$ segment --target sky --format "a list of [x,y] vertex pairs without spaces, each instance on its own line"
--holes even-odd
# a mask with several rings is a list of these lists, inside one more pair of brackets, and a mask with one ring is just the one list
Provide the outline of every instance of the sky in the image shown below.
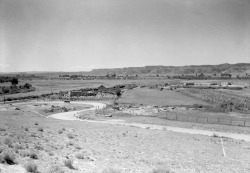
[[154,65],[176,66],[210,64],[233,63],[250,63],[250,0],[0,0],[0,72],[45,71],[87,71],[98,68],[115,68]]

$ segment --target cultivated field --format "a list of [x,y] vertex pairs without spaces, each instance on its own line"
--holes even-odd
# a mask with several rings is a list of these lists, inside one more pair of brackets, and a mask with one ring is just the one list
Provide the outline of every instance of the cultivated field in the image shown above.
[[184,95],[175,90],[164,90],[162,91],[154,89],[142,88],[135,88],[137,89],[130,90],[125,92],[119,100],[118,103],[138,104],[153,105],[163,106],[168,105],[185,105],[202,104],[206,105],[206,103],[202,101],[200,101]]
[[[38,95],[56,92],[72,90],[84,88],[93,87],[97,87],[101,85],[104,85],[105,87],[109,87],[120,84],[139,84],[141,85],[150,84],[154,85],[158,83],[163,83],[167,81],[168,80],[161,80],[163,81],[155,80],[151,80],[147,81],[141,80],[33,80],[29,81],[19,81],[19,84],[22,85],[26,83],[27,82],[31,84],[37,89],[33,92],[26,93],[22,93],[7,95],[4,97],[9,98],[20,97],[32,95]],[[0,101],[3,100],[4,96],[0,96]]]

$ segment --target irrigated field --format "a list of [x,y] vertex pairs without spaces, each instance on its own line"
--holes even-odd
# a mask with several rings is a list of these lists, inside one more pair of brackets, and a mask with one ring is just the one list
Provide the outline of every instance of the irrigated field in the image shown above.
[[165,106],[166,105],[185,105],[202,104],[206,105],[207,103],[192,98],[184,95],[179,92],[175,90],[162,90],[162,91],[154,89],[142,88],[136,88],[136,89],[125,91],[121,98],[119,99],[118,103],[140,104],[151,105]]

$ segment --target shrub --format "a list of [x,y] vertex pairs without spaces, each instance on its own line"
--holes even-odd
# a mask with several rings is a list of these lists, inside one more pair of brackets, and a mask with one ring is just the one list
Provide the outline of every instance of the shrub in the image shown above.
[[18,78],[12,78],[10,82],[13,84],[11,85],[17,85],[18,83]]
[[212,137],[216,138],[219,137],[217,134],[213,134]]
[[31,159],[38,159],[38,157],[36,153],[31,152],[29,155]]
[[58,133],[61,134],[63,133],[63,130],[58,130]]
[[81,150],[82,149],[81,146],[77,145],[75,145],[75,147],[77,150]]
[[79,153],[74,156],[78,159],[84,159],[85,158],[83,153]]
[[8,163],[6,164],[12,165],[16,164],[15,159],[15,158],[14,154],[6,153],[5,153],[2,159],[3,164],[4,163]]
[[67,135],[69,139],[73,139],[74,138],[73,134],[69,133]]
[[7,98],[7,101],[12,101],[12,98]]
[[64,161],[64,165],[70,169],[76,170],[75,169],[75,167],[73,165],[73,161],[69,159]]
[[71,141],[70,141],[65,145],[69,146],[73,146],[75,144]]
[[35,125],[39,125],[36,121],[35,124]]
[[38,146],[37,144],[33,147],[38,150],[43,150],[43,147],[39,145]]
[[43,132],[44,131],[42,127],[40,127],[39,126],[38,131]]
[[26,126],[25,131],[29,131],[29,130]]
[[29,173],[39,173],[37,169],[38,169],[36,164],[34,163],[28,163],[26,166],[26,171]]

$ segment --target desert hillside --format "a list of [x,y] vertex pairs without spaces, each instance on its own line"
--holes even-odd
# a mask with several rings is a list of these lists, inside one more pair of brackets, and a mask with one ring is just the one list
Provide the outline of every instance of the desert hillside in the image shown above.
[[250,71],[250,63],[240,63],[236,64],[229,64],[209,65],[200,65],[180,66],[155,66],[135,67],[116,68],[110,69],[94,69],[88,73],[92,75],[105,75],[108,73],[115,73],[118,75],[131,75],[138,74],[136,75],[165,74],[188,74],[203,73],[207,74],[222,73],[243,74],[249,73]]

